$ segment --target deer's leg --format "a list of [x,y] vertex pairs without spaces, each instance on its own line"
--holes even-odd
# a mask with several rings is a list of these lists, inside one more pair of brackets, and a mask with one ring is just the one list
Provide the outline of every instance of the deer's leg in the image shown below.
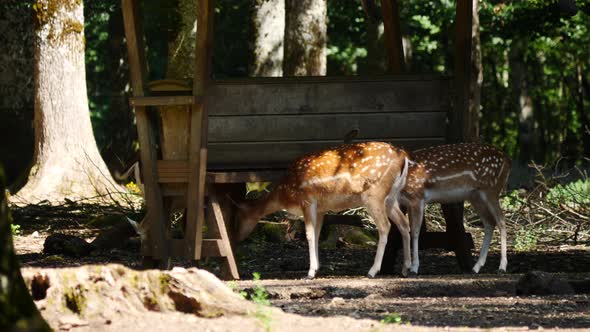
[[[393,200],[388,199],[386,204],[387,206],[387,214],[389,218],[396,226],[401,234],[402,240],[404,257],[404,261],[401,273],[404,277],[408,275],[408,271],[411,265],[410,242],[410,230],[409,223],[399,207],[399,204],[397,200]],[[420,227],[417,227],[418,235]]]
[[323,212],[317,212],[316,215],[316,221],[314,229],[315,241],[315,254],[317,258],[317,269],[318,271],[320,267],[319,258],[319,242],[320,234],[322,229],[324,218],[325,213]]
[[315,200],[304,206],[304,217],[305,221],[306,237],[308,241],[310,266],[307,277],[311,279],[315,277],[317,271],[319,266],[319,262],[317,246],[317,239],[320,239],[315,235],[315,231],[317,220],[317,203]]
[[424,202],[420,202],[414,206],[411,206],[409,210],[409,214],[411,225],[410,229],[411,233],[412,245],[412,264],[410,270],[411,273],[417,274],[419,269],[419,239],[424,213]]
[[477,195],[471,199],[470,202],[476,211],[480,218],[484,226],[484,236],[481,247],[479,257],[476,263],[471,270],[475,273],[478,273],[485,264],[491,241],[493,234],[495,224],[494,219],[488,205],[484,199],[478,195]]
[[373,278],[380,271],[382,263],[384,253],[387,242],[388,236],[391,226],[388,220],[383,206],[385,205],[371,202],[367,202],[367,209],[376,224],[379,236],[378,244],[373,266],[370,269],[368,273],[368,277]]
[[489,204],[491,214],[492,214],[500,233],[501,251],[501,258],[499,268],[499,272],[506,272],[507,264],[507,234],[505,221],[505,217],[501,209],[500,204],[498,199],[498,195],[485,194],[485,196],[487,201]]

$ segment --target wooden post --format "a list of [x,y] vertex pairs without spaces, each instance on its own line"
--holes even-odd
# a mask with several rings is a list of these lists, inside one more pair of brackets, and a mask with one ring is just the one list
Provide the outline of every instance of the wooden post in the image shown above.
[[[155,137],[147,116],[145,106],[135,106],[136,117],[140,149],[141,164],[145,187],[145,195],[148,211],[143,224],[148,230],[148,237],[142,245],[142,252],[144,256],[160,260],[159,266],[167,268],[170,255],[169,243],[166,238],[166,232],[162,197],[158,182],[158,178],[156,166],[157,158],[155,148]],[[134,97],[141,97],[146,94],[145,87],[146,68],[143,40],[137,33],[142,31],[136,0],[122,0],[122,7],[129,60],[131,83]]]
[[194,245],[187,246],[187,257],[192,257],[197,260],[201,258],[201,249],[203,241],[203,226],[205,221],[204,210],[207,155],[207,137],[208,133],[207,112],[203,101],[210,78],[210,70],[212,42],[213,12],[214,5],[212,0],[197,0],[197,22],[196,60],[193,91],[195,98],[195,103],[192,108],[191,121],[191,135],[190,140],[189,163],[190,174],[189,175],[187,211],[187,227],[186,234],[187,242]]
[[384,35],[388,56],[389,71],[393,74],[399,74],[405,71],[405,64],[401,31],[399,15],[399,8],[397,0],[381,0],[381,8],[384,25]]
[[455,36],[454,41],[454,89],[453,111],[451,114],[449,136],[450,142],[462,142],[469,141],[469,129],[467,125],[469,120],[469,88],[471,65],[472,14],[472,0],[456,0]]

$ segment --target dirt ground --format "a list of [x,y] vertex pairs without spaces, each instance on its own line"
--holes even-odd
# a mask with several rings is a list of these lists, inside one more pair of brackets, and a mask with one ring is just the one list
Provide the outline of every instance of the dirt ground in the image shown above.
[[[403,279],[396,275],[369,279],[365,277],[374,257],[375,248],[348,248],[320,249],[321,268],[317,279],[304,281],[308,266],[307,245],[302,241],[279,243],[254,241],[240,246],[237,253],[242,280],[232,284],[235,289],[250,292],[256,284],[268,289],[272,306],[279,308],[289,314],[266,320],[254,317],[206,319],[182,314],[168,314],[152,313],[104,325],[98,330],[113,331],[123,330],[145,331],[174,326],[176,330],[235,331],[277,330],[282,331],[314,330],[321,331],[475,330],[582,329],[590,330],[590,289],[577,287],[575,295],[516,296],[515,285],[522,274],[532,270],[551,272],[566,280],[580,281],[586,286],[590,280],[590,246],[543,246],[531,252],[509,252],[508,274],[495,274],[499,261],[498,249],[494,247],[480,275],[461,274],[453,254],[439,250],[426,250],[421,253],[421,275]],[[43,244],[46,237],[55,231],[80,236],[90,241],[100,230],[64,222],[50,224],[22,225],[22,234],[15,237],[15,245],[23,267],[61,267],[94,264],[119,263],[132,268],[140,268],[139,244],[137,239],[131,240],[121,249],[97,252],[82,258],[70,258],[62,256],[50,256],[43,253]],[[200,263],[202,267],[218,274],[219,270],[214,259]],[[262,277],[260,281],[252,280],[252,272],[259,272]],[[175,261],[174,265],[187,266],[187,262]],[[384,324],[383,319],[395,320],[393,324]],[[84,326],[75,330],[95,330]]]

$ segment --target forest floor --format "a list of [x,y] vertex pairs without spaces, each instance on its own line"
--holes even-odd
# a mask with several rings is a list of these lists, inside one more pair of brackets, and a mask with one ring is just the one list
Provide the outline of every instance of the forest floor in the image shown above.
[[[99,330],[153,331],[172,327],[176,331],[256,331],[260,330],[285,331],[413,331],[474,330],[585,329],[590,330],[590,288],[579,288],[571,295],[517,296],[515,290],[517,281],[524,273],[534,270],[550,272],[566,280],[590,281],[590,245],[537,246],[534,250],[526,252],[509,251],[508,274],[495,274],[499,261],[498,248],[493,247],[486,265],[478,275],[461,274],[453,254],[440,250],[426,250],[421,253],[420,276],[403,279],[396,275],[369,279],[365,277],[373,261],[375,248],[346,248],[320,249],[321,268],[317,279],[303,280],[309,267],[306,241],[276,242],[256,240],[240,246],[237,253],[242,280],[228,284],[236,290],[252,293],[253,289],[263,287],[268,293],[272,307],[280,308],[287,313],[274,316],[202,318],[179,313],[167,314],[152,312],[103,325]],[[140,268],[139,246],[137,239],[126,242],[123,248],[94,252],[89,256],[78,258],[43,254],[43,242],[48,235],[56,232],[75,235],[91,241],[101,229],[61,221],[49,223],[21,224],[21,234],[15,237],[15,247],[23,267],[59,268],[96,264],[118,263],[134,269]],[[217,262],[209,259],[200,266],[219,274]],[[254,272],[261,273],[261,280],[251,279]],[[98,329],[82,326],[73,330],[78,331]],[[175,261],[173,265],[188,266],[187,262]],[[478,243],[479,229],[472,232]]]

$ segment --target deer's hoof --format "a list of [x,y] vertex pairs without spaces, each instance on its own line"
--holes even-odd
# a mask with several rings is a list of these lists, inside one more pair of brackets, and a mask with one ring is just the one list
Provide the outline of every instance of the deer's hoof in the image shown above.
[[408,276],[411,277],[415,277],[419,274],[417,273],[419,272],[410,270]]
[[499,274],[506,274],[506,270],[504,269],[498,269],[496,273]]

